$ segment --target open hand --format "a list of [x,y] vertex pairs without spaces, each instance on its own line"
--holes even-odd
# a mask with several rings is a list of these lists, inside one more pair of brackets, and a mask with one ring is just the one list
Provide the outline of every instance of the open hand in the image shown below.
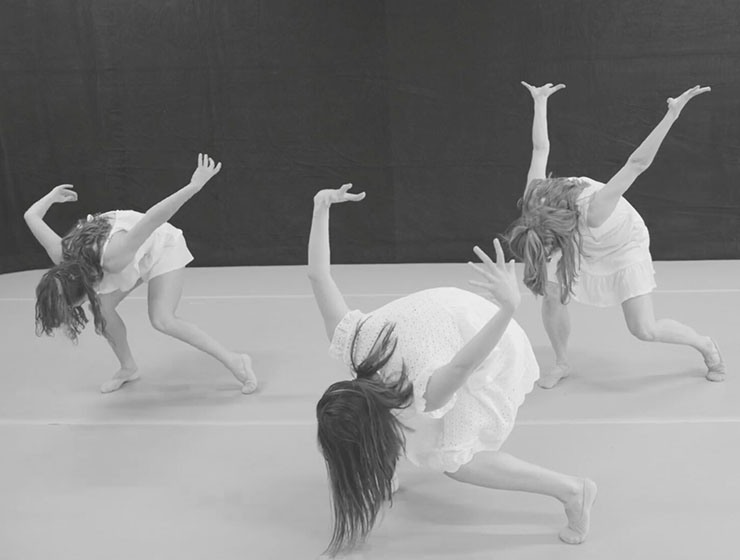
[[542,86],[538,87],[533,86],[523,81],[520,83],[525,86],[529,91],[535,101],[539,99],[547,99],[551,95],[556,92],[567,87],[563,84],[553,85],[552,83],[548,83]]
[[78,196],[76,192],[72,190],[74,188],[72,184],[62,184],[53,188],[48,195],[51,199],[52,203],[57,203],[74,202],[78,200]]
[[688,102],[691,99],[701,94],[711,91],[711,87],[702,87],[698,85],[686,91],[676,98],[667,98],[668,112],[677,117]]
[[366,192],[356,193],[351,193],[347,192],[352,188],[352,183],[342,185],[339,189],[325,189],[320,191],[315,195],[314,200],[315,204],[324,204],[328,206],[336,203],[351,202],[358,202],[364,199],[366,195]]
[[485,280],[484,282],[470,281],[471,284],[484,289],[488,297],[502,308],[506,308],[513,311],[518,307],[521,297],[515,271],[513,259],[506,264],[504,255],[499,239],[493,241],[496,254],[496,263],[487,254],[478,247],[474,247],[474,251],[482,262],[483,266],[468,262]]
[[220,162],[216,164],[213,159],[206,154],[199,154],[198,159],[198,166],[191,179],[191,184],[195,185],[201,188],[214,176],[221,170],[221,164]]

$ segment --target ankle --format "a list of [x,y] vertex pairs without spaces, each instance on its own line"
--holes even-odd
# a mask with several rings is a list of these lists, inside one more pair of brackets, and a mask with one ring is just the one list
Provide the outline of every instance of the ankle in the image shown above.
[[562,494],[557,498],[565,505],[566,505],[574,500],[578,499],[582,493],[584,481],[581,479],[573,477],[567,482]]

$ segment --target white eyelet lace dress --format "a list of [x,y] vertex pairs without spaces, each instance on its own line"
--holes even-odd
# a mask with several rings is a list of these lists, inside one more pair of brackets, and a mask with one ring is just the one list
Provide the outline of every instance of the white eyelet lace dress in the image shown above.
[[455,472],[478,452],[499,449],[512,430],[517,411],[539,376],[539,368],[529,341],[521,327],[512,320],[497,346],[444,407],[431,412],[424,412],[426,404],[423,396],[432,373],[451,359],[498,311],[497,306],[476,294],[456,288],[436,288],[415,293],[392,302],[369,314],[355,310],[348,312],[336,328],[330,347],[330,355],[343,360],[348,367],[352,367],[351,352],[353,339],[357,331],[354,360],[357,365],[366,357],[385,323],[392,322],[396,325],[397,346],[392,358],[379,374],[388,380],[400,372],[402,362],[414,389],[414,400],[409,408],[399,413],[399,417],[411,430],[407,431],[407,457],[415,465],[443,472]]

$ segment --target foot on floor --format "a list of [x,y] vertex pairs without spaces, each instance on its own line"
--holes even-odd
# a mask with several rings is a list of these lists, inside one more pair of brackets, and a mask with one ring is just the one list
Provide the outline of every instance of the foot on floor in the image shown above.
[[257,388],[258,384],[257,379],[252,367],[252,361],[250,356],[246,354],[241,354],[240,357],[241,363],[241,367],[239,371],[239,375],[237,377],[242,383],[242,394],[248,394],[253,393]]
[[712,356],[709,359],[705,356],[704,360],[707,367],[706,379],[715,382],[720,382],[725,381],[726,369],[718,344],[712,339],[710,339],[713,346]]
[[565,505],[565,510],[568,520],[568,525],[560,532],[559,537],[562,541],[568,544],[582,544],[586,539],[589,531],[590,523],[590,514],[597,495],[597,486],[592,480],[584,479],[583,484],[582,491],[575,497]]
[[121,368],[112,378],[101,385],[100,390],[103,393],[110,393],[118,390],[125,384],[136,380],[140,378],[137,368]]
[[569,376],[570,372],[570,365],[556,364],[547,374],[540,377],[537,381],[538,386],[545,389],[551,389],[563,379]]

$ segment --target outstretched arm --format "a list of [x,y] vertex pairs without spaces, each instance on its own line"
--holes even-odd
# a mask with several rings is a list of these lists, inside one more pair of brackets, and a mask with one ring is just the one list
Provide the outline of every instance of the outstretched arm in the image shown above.
[[548,135],[547,118],[547,101],[548,97],[557,91],[566,87],[563,83],[553,86],[552,82],[540,87],[535,87],[525,82],[521,82],[529,91],[532,96],[534,103],[534,113],[532,131],[532,142],[533,146],[532,157],[527,179],[527,188],[533,179],[542,179],[546,178],[546,170],[550,147]]
[[221,170],[221,163],[216,164],[207,154],[199,154],[198,166],[191,179],[190,183],[150,208],[141,219],[130,231],[114,236],[106,250],[104,268],[109,271],[114,272],[121,270],[131,261],[138,249],[157,228],[166,222],[193,196],[200,191],[205,184]]
[[630,156],[627,162],[603,188],[593,196],[588,212],[588,227],[597,227],[604,223],[614,210],[620,198],[631,186],[638,176],[644,172],[651,164],[668,132],[689,100],[696,96],[712,90],[710,87],[702,87],[698,85],[684,92],[676,99],[671,98],[667,99],[668,107],[667,113],[655,128]]
[[453,358],[449,363],[435,371],[431,377],[424,396],[426,403],[426,411],[431,412],[445,405],[476,369],[494,349],[503,335],[520,301],[520,294],[514,270],[514,261],[505,264],[504,255],[499,240],[495,239],[494,243],[496,255],[495,263],[477,246],[473,249],[483,263],[483,267],[471,264],[484,278],[486,282],[470,282],[475,285],[483,288],[489,292],[489,296],[499,306],[499,310],[488,322]]
[[55,203],[62,203],[77,200],[77,193],[72,190],[73,186],[69,184],[63,184],[57,186],[45,196],[33,204],[24,214],[24,218],[29,228],[34,236],[44,248],[54,264],[59,264],[62,260],[62,250],[61,239],[44,221],[44,217],[51,206]]
[[353,194],[348,192],[352,185],[346,184],[336,190],[327,189],[319,192],[314,196],[314,208],[308,248],[308,274],[314,295],[325,324],[327,336],[331,339],[338,324],[347,313],[349,309],[331,274],[330,265],[329,212],[332,204],[350,201],[360,201],[365,197],[365,193]]

